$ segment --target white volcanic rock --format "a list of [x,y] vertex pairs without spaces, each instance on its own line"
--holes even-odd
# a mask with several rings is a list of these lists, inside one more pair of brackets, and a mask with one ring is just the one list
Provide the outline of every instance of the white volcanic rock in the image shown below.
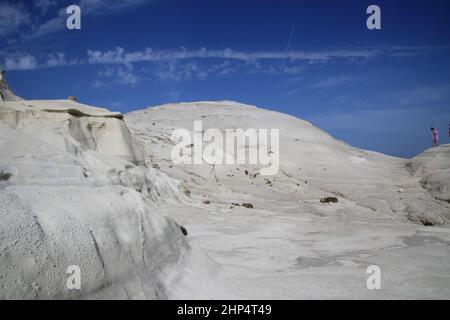
[[[159,213],[161,205],[178,201],[177,182],[151,168],[139,167],[140,154],[120,114],[67,101],[0,102],[0,237],[0,299],[97,298],[132,299],[194,298],[207,297],[206,279],[215,266],[203,253],[189,246],[177,223]],[[77,265],[81,270],[81,290],[70,290],[66,287],[67,267]],[[201,273],[197,270],[201,263]]]
[[[0,101],[0,289],[0,298],[143,298],[150,299],[183,298],[287,299],[320,298],[450,298],[450,230],[447,224],[450,214],[450,204],[446,202],[448,159],[447,147],[436,148],[409,161],[355,148],[335,139],[309,123],[290,116],[230,101],[171,104],[134,112],[125,116],[68,100]],[[175,128],[192,129],[194,120],[203,120],[203,129],[264,128],[280,128],[280,170],[275,176],[260,176],[260,165],[174,165],[171,159],[171,134]],[[71,264],[81,267],[82,291],[71,291],[66,287],[67,269]],[[376,264],[382,270],[382,290],[368,290],[366,267]],[[338,203],[324,204],[319,199],[330,196],[337,197]],[[179,224],[188,228],[188,238],[182,235]],[[237,147],[246,150],[246,144]]]
[[421,178],[420,183],[426,189],[437,199],[450,202],[450,145],[441,145],[437,147],[429,149],[411,160],[407,165],[413,175]]
[[142,163],[142,154],[131,139],[129,131],[123,121],[123,116],[119,113],[85,105],[69,100],[41,100],[33,101],[26,101],[3,102],[0,107],[0,120],[12,127],[22,132],[29,133],[50,144],[75,155],[86,150],[96,151],[108,156],[118,157],[136,164]]
[[0,70],[0,102],[7,101],[19,101],[24,100],[21,98],[16,96],[11,90],[8,85],[4,76],[4,71]]
[[[309,123],[290,116],[233,102],[224,101],[172,104],[154,107],[126,114],[125,119],[132,133],[144,151],[146,165],[155,167],[180,181],[180,189],[190,197],[181,199],[185,205],[182,210],[166,206],[160,207],[163,212],[188,228],[190,244],[205,250],[218,263],[219,269],[210,292],[212,298],[247,299],[286,299],[373,298],[380,299],[403,298],[450,298],[450,230],[447,224],[450,214],[450,207],[447,202],[437,200],[421,184],[421,175],[411,175],[410,161],[352,147],[335,139]],[[280,171],[274,176],[260,176],[261,165],[175,165],[171,160],[171,151],[174,144],[170,138],[174,129],[181,128],[192,130],[194,120],[203,120],[203,129],[216,128],[221,130],[237,128],[280,128]],[[381,268],[381,290],[367,290],[367,268],[372,264]],[[443,169],[448,168],[450,163],[448,155],[435,150]],[[338,203],[326,204],[320,203],[320,199],[329,196],[338,197]],[[254,209],[244,208],[243,203],[251,203]]]
[[[228,101],[224,102],[205,102],[174,104],[160,106],[130,113],[125,117],[128,125],[145,152],[148,165],[156,165],[169,175],[187,183],[191,189],[199,189],[199,193],[205,191],[234,193],[275,200],[317,201],[323,197],[336,196],[343,200],[354,202],[362,208],[373,210],[396,219],[407,218],[418,222],[430,220],[433,224],[445,224],[450,217],[449,207],[434,199],[418,182],[417,177],[411,177],[405,166],[405,160],[355,148],[334,139],[326,133],[307,122],[287,115],[250,106]],[[277,175],[264,177],[260,174],[262,166],[228,165],[172,165],[171,154],[173,143],[170,139],[173,129],[184,128],[192,131],[194,121],[203,121],[203,129],[216,128],[220,130],[241,128],[270,129],[280,129],[280,169]],[[442,154],[442,158],[450,158],[447,154]],[[237,147],[244,149],[247,145],[241,145]],[[399,194],[398,189],[403,189],[403,193]],[[246,169],[250,175],[244,174]]]

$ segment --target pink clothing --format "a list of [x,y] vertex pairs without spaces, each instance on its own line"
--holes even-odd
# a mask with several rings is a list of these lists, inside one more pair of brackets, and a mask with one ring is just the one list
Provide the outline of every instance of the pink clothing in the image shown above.
[[439,134],[437,129],[434,129],[433,132],[433,140],[438,141],[439,139]]

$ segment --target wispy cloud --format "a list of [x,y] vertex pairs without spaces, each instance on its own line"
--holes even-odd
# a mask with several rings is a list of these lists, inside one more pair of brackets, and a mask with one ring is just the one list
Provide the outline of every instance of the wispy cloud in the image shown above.
[[296,27],[295,21],[292,25],[288,40],[285,50],[285,52],[289,51],[290,47],[292,43],[293,37],[295,30],[295,25]]
[[[356,60],[365,60],[391,57],[401,52],[408,52],[412,55],[419,55],[436,50],[449,50],[449,47],[390,47],[368,48],[348,48],[317,51],[241,51],[228,48],[220,50],[202,48],[195,50],[190,50],[183,48],[164,50],[157,50],[150,48],[138,51],[128,51],[121,47],[117,47],[111,50],[102,51],[96,50],[87,50],[86,56],[70,60],[62,53],[41,54],[34,56],[27,53],[3,53],[3,65],[8,70],[22,70],[55,67],[85,64],[111,66],[115,66],[115,78],[119,84],[135,84],[142,80],[138,73],[133,70],[133,66],[138,63],[149,63],[152,68],[152,76],[164,81],[187,81],[193,79],[204,80],[212,75],[220,77],[239,72],[254,74],[287,75],[291,76],[301,74],[308,68],[318,63],[325,63],[337,60],[350,63]],[[323,79],[312,84],[308,88],[319,89],[341,85],[351,81],[352,77],[340,75]],[[40,32],[46,33],[45,29],[42,24]],[[401,59],[409,59],[410,55],[401,57]],[[95,84],[100,87],[101,79]],[[50,22],[47,28],[52,29],[52,25]],[[394,59],[400,59],[397,55]],[[99,73],[99,77],[105,77]],[[425,91],[422,95],[428,95]]]
[[212,75],[222,77],[237,72],[240,67],[228,61],[226,61],[215,63],[202,63],[199,61],[183,61],[173,60],[171,61],[160,61],[156,62],[155,70],[153,73],[157,78],[163,81],[172,81],[177,82],[186,81],[194,79],[201,80],[205,80]]
[[[14,35],[21,26],[20,35],[15,41],[25,41],[45,36],[62,31],[66,28],[66,23],[67,15],[66,10],[69,5],[76,4],[80,6],[82,14],[84,18],[92,16],[108,15],[123,12],[123,10],[135,8],[145,4],[154,2],[157,0],[81,0],[77,1],[63,0],[35,0],[33,3],[38,10],[39,14],[32,17],[24,5],[7,3],[0,4],[0,36],[7,36]],[[53,17],[49,14],[52,9]]]
[[198,63],[192,62],[180,64],[174,61],[164,64],[160,65],[159,70],[156,74],[161,80],[172,81],[183,81],[190,80],[194,78],[201,80],[205,80],[208,76],[208,72],[205,68],[200,67]]
[[130,85],[134,86],[141,81],[141,78],[135,74],[132,67],[118,66],[114,66],[110,67],[108,66],[98,72],[98,79],[96,79],[92,82],[92,86],[97,88],[106,87],[118,84],[119,85]]
[[45,54],[38,58],[32,55],[28,54],[24,54],[19,52],[20,53],[6,54],[6,55],[3,61],[0,65],[5,69],[9,71],[20,70],[29,70],[49,68],[77,65],[81,62],[76,59],[68,60],[64,53],[58,52]]
[[[408,52],[412,55],[417,55],[430,50],[437,50],[433,47],[391,47],[369,48],[350,48],[316,51],[258,51],[248,52],[230,49],[216,50],[204,48],[193,50],[182,48],[167,50],[157,50],[150,48],[138,51],[128,51],[121,47],[106,51],[92,50],[87,50],[87,60],[90,65],[122,65],[128,68],[137,63],[154,63],[158,66],[153,74],[161,80],[179,82],[193,79],[206,80],[211,74],[222,76],[239,71],[252,74],[291,75],[301,74],[310,65],[318,63],[324,63],[336,60],[342,60],[351,62],[392,56],[400,52]],[[341,85],[353,79],[348,76],[342,75],[321,80],[310,87],[317,89]]]
[[16,55],[18,56],[13,56],[5,58],[4,63],[5,68],[9,71],[12,70],[28,70],[35,69],[38,67],[38,63],[34,57],[30,55]]
[[275,51],[269,51],[247,52],[233,50],[229,48],[222,50],[211,50],[206,48],[202,48],[198,50],[188,50],[183,48],[172,50],[155,50],[148,48],[142,51],[127,52],[126,50],[120,47],[116,47],[115,49],[103,52],[96,50],[88,50],[89,63],[118,64],[124,64],[148,61],[161,61],[174,60],[197,59],[220,59],[237,60],[245,62],[264,60],[285,60],[315,62],[325,62],[334,59],[339,59],[358,58],[367,59],[382,54],[384,50],[376,49],[340,49],[328,51],[291,51],[287,52]]
[[4,37],[12,35],[18,32],[20,28],[30,22],[30,15],[22,4],[12,3],[4,2],[6,3],[0,3],[0,36]]
[[338,86],[347,83],[352,80],[352,76],[340,75],[339,76],[335,76],[324,79],[317,82],[311,85],[310,88],[316,89],[320,89]]
[[337,49],[318,51],[257,51],[249,52],[234,50],[229,48],[221,50],[214,50],[203,48],[196,50],[188,50],[183,48],[168,50],[155,50],[151,48],[147,48],[141,51],[133,51],[129,52],[120,47],[108,51],[88,50],[87,52],[90,63],[101,64],[125,64],[148,61],[162,61],[175,60],[198,59],[224,59],[248,62],[271,60],[302,61],[310,63],[325,62],[338,59],[346,59],[350,60],[359,59],[368,59],[377,57],[396,56],[399,54],[420,55],[434,50],[443,49],[449,50],[450,47],[394,47],[369,47]]
[[65,22],[67,17],[65,9],[60,9],[56,17],[50,19],[43,22],[39,22],[31,26],[31,28],[26,32],[22,34],[22,40],[28,40],[38,38],[50,34],[63,30],[66,26]]

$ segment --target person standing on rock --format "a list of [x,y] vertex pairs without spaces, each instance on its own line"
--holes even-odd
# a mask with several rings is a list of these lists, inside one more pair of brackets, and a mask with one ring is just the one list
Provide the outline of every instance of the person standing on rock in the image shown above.
[[433,133],[433,139],[432,141],[433,145],[431,146],[435,147],[438,146],[439,135],[438,130],[433,127],[431,127],[432,135]]

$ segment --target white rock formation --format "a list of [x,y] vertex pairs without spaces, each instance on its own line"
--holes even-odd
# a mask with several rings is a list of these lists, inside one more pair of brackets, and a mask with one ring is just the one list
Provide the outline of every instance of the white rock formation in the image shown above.
[[[4,80],[1,89],[0,122],[0,298],[138,298],[151,299],[182,298],[289,299],[314,298],[450,298],[450,230],[446,224],[450,216],[448,169],[449,160],[448,145],[433,149],[409,161],[355,148],[336,140],[311,124],[293,117],[233,102],[204,102],[166,105],[134,112],[125,116],[67,100],[22,101],[15,97]],[[174,128],[192,129],[194,120],[203,120],[204,129],[280,128],[280,171],[274,176],[261,177],[259,165],[173,165],[170,154],[174,144],[170,138]],[[367,290],[367,266],[379,265],[382,272],[382,290]],[[81,269],[81,290],[68,290],[66,268],[77,264]],[[323,204],[319,199],[330,196],[337,197],[339,203]],[[188,238],[182,235],[179,225],[187,226]],[[244,203],[252,204],[253,208],[245,208]]]
[[[216,287],[210,290],[212,298],[257,299],[287,299],[372,298],[376,299],[407,298],[450,298],[450,232],[447,223],[450,216],[450,205],[445,201],[438,200],[423,187],[422,175],[412,173],[409,161],[355,148],[334,139],[309,123],[286,115],[232,102],[201,102],[165,105],[133,112],[124,116],[131,131],[144,150],[146,165],[153,166],[181,181],[181,187],[191,198],[184,210],[162,207],[166,214],[189,228],[191,245],[203,248],[219,265],[220,269],[213,282]],[[280,128],[280,171],[276,176],[266,177],[259,175],[261,167],[237,165],[173,165],[170,155],[173,145],[170,138],[173,129],[180,128],[192,129],[194,120],[203,120],[203,130],[210,128],[228,129],[239,128]],[[448,170],[450,163],[446,145],[432,150],[426,163],[434,159],[441,170]],[[381,267],[381,290],[368,290],[366,286],[368,275],[366,271],[371,264]],[[446,177],[433,169],[441,191],[450,186]],[[340,202],[332,204],[321,204],[319,199],[334,195]],[[252,203],[253,209],[243,208],[242,203]],[[420,155],[413,162],[422,162]]]
[[411,174],[421,178],[420,182],[422,186],[430,192],[436,199],[449,202],[450,204],[450,167],[449,163],[450,155],[450,145],[441,145],[441,146],[427,150],[407,163],[407,167],[411,170]]
[[[314,201],[327,196],[336,196],[344,200],[353,202],[364,209],[370,209],[397,219],[407,218],[416,222],[429,221],[434,224],[446,224],[450,216],[449,206],[445,203],[435,200],[420,184],[417,177],[411,176],[406,167],[407,160],[355,148],[334,139],[325,132],[302,120],[283,114],[233,102],[200,102],[198,103],[170,104],[131,113],[125,116],[128,125],[143,148],[149,165],[157,164],[164,172],[178,179],[187,181],[189,187],[218,192],[234,192],[273,200],[292,199],[299,201]],[[225,129],[243,128],[270,129],[280,129],[280,169],[277,175],[265,177],[260,175],[261,166],[223,165],[178,165],[174,166],[171,160],[171,151],[173,143],[170,139],[173,128],[186,128],[192,131],[194,120],[202,120],[204,131],[210,128],[218,128],[225,134]],[[439,156],[431,155],[443,170],[449,170],[450,166],[444,159],[448,160],[450,156],[447,152],[441,152]],[[404,194],[397,193],[400,188],[404,190]],[[437,176],[442,177],[442,172],[438,172]],[[239,148],[247,148],[244,144]],[[250,175],[244,174],[246,169]]]
[[6,81],[5,76],[5,71],[1,70],[0,71],[0,102],[5,101],[18,101],[22,100],[22,99],[16,96],[10,89]]
[[[202,252],[190,247],[176,222],[159,214],[160,205],[176,200],[178,196],[168,191],[176,189],[176,182],[151,168],[139,167],[141,156],[120,114],[67,101],[0,102],[0,242],[0,299],[87,298],[151,299],[208,297],[203,280],[215,266]],[[81,290],[71,290],[65,285],[68,278],[67,267],[77,265],[81,270]],[[201,263],[201,274],[197,269]]]
[[118,157],[136,164],[142,163],[143,157],[141,153],[134,143],[120,113],[109,111],[105,109],[92,107],[68,100],[41,100],[37,101],[22,101],[4,102],[0,110],[0,119],[8,125],[22,132],[27,133],[76,156],[80,151],[95,151],[108,156]]

